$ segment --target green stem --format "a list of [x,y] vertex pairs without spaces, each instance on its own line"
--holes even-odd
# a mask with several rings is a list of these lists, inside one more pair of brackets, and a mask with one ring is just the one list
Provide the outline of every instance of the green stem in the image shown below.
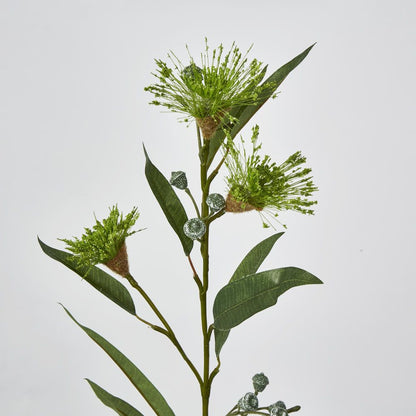
[[138,320],[147,325],[151,328],[157,332],[159,332],[167,336],[168,334],[168,332],[164,329],[156,325],[152,324],[144,319],[140,317],[136,314],[135,315],[135,316]]
[[[210,376],[209,371],[210,357],[209,353],[210,341],[209,331],[207,319],[207,294],[209,282],[209,222],[206,225],[206,232],[201,241],[201,253],[203,265],[202,282],[202,289],[200,293],[201,322],[203,341],[203,355],[204,359],[203,374],[203,383],[201,387],[202,405],[202,416],[208,416],[210,389]],[[206,199],[209,193],[209,184],[207,184],[207,161],[209,146],[209,142],[205,142],[200,152],[200,158],[201,162],[200,171],[202,197],[201,208],[202,217],[209,217],[209,209],[206,203]]]
[[189,197],[190,197],[196,211],[198,218],[201,218],[200,212],[197,205],[195,200],[189,188],[185,188],[185,191]]
[[208,178],[207,181],[208,186],[209,186],[218,173],[221,167],[225,161],[229,151],[229,150],[228,146],[223,157],[217,166],[211,173]]
[[188,256],[188,260],[190,264],[191,268],[193,272],[193,276],[194,280],[196,283],[199,289],[200,294],[203,289],[202,284],[202,283],[198,275],[194,266],[191,258],[189,254]]
[[198,371],[186,354],[183,349],[176,337],[172,329],[162,314],[141,286],[137,282],[131,274],[128,274],[126,277],[132,287],[138,291],[162,323],[166,330],[165,334],[170,340],[177,349],[194,374],[198,381],[201,386],[203,382],[202,379]]

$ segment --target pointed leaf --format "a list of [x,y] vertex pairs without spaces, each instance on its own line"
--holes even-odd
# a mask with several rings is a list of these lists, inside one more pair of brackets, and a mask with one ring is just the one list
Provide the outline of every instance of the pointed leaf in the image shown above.
[[214,328],[215,344],[215,353],[218,358],[219,356],[223,346],[228,338],[230,331],[231,330],[220,330],[216,328]]
[[[270,252],[275,243],[284,233],[280,232],[269,237],[259,243],[248,253],[239,265],[230,280],[230,282],[237,280],[245,276],[256,273],[258,269]],[[229,330],[225,330],[221,331],[217,329],[214,329],[215,341],[215,351],[218,358],[221,350],[229,335]]]
[[45,244],[38,237],[38,241],[45,254],[61,263],[76,273],[100,292],[128,312],[134,315],[135,313],[135,306],[131,296],[127,289],[117,280],[107,273],[97,267],[94,266],[90,268],[78,265],[78,264],[75,260],[75,256],[67,252],[52,248]]
[[181,242],[186,256],[188,256],[192,250],[193,246],[193,241],[184,234],[183,227],[188,219],[187,215],[183,206],[169,182],[151,161],[144,146],[143,145],[146,159],[145,174],[151,189],[164,213],[168,221],[178,236]]
[[[230,113],[239,120],[230,131],[231,137],[234,138],[253,116],[272,95],[285,79],[291,71],[297,67],[304,59],[308,54],[314,45],[312,45],[303,52],[277,70],[262,84],[263,86],[268,83],[273,83],[272,87],[266,88],[259,94],[259,99],[256,105],[251,105],[243,106],[237,109],[233,109]],[[225,136],[222,130],[220,128],[210,140],[210,145],[208,159],[208,165],[211,163],[223,141]]]
[[244,277],[228,284],[219,291],[214,302],[214,327],[220,330],[228,330],[236,326],[255,314],[275,304],[279,296],[292,287],[309,284],[315,284],[322,283],[321,280],[304,270],[293,267],[286,267],[262,272]]
[[237,280],[245,276],[256,273],[258,269],[272,249],[275,243],[284,233],[280,232],[273,235],[269,237],[262,241],[253,248],[245,257],[239,265],[230,280],[230,282]]
[[66,312],[77,325],[95,342],[103,349],[124,373],[158,416],[174,416],[173,412],[162,395],[142,372],[123,354],[110,343],[97,333],[94,331],[82,325],[78,322],[76,320],[65,307],[63,307]]
[[143,416],[143,414],[141,413],[128,403],[121,399],[111,394],[99,386],[95,383],[88,379],[86,380],[90,385],[93,390],[102,403],[117,412],[119,416]]

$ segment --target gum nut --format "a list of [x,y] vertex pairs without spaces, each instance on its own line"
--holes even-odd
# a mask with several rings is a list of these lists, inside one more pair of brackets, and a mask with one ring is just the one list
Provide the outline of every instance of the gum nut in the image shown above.
[[259,374],[255,374],[252,379],[253,383],[254,390],[257,392],[261,392],[264,391],[264,390],[269,383],[269,379],[263,374],[265,373],[257,373]]
[[246,393],[242,399],[240,399],[241,403],[239,402],[240,407],[245,411],[254,411],[258,409],[258,400],[257,396],[253,393],[249,392],[250,393]]
[[188,66],[183,69],[181,74],[183,78],[190,81],[194,81],[198,79],[202,79],[202,69],[193,63],[192,64]]
[[204,222],[198,218],[195,218],[188,220],[184,225],[183,229],[186,236],[194,240],[200,238],[204,235],[206,231],[206,227]]
[[171,172],[170,184],[175,187],[179,189],[183,190],[187,188],[188,184],[185,172],[181,171]]
[[225,208],[226,203],[224,198],[221,194],[215,193],[208,195],[207,199],[206,200],[207,205],[211,208],[211,210],[215,212],[219,211],[224,208]]
[[287,416],[288,414],[286,410],[286,406],[284,402],[280,401],[277,402],[273,404],[274,405],[269,406],[269,412],[271,416]]

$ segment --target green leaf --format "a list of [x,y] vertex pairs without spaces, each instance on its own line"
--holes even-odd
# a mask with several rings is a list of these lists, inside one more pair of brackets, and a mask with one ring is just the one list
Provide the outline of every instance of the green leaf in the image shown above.
[[[257,105],[249,105],[240,107],[231,111],[230,114],[238,119],[238,121],[232,128],[230,133],[232,138],[234,138],[253,116],[274,93],[291,71],[297,67],[304,59],[308,54],[314,45],[313,44],[300,54],[277,70],[262,84],[263,86],[268,83],[273,83],[273,87],[265,88],[259,95],[259,99]],[[210,145],[208,157],[208,166],[210,165],[225,137],[224,132],[219,128],[210,141]]]
[[238,266],[230,280],[230,282],[237,280],[245,276],[250,275],[256,273],[258,269],[272,249],[275,243],[284,233],[280,232],[269,237],[262,241],[258,244],[249,252]]
[[[258,269],[270,252],[275,243],[284,233],[280,232],[269,237],[259,243],[249,252],[238,266],[230,280],[230,282],[238,280],[248,275],[256,273]],[[214,329],[215,341],[215,351],[217,356],[219,356],[221,350],[228,337],[230,330],[222,330]]]
[[121,399],[111,394],[99,386],[95,383],[88,379],[86,379],[98,398],[100,399],[103,404],[109,407],[115,411],[121,416],[143,416],[143,414],[137,410],[132,406],[128,403]]
[[136,312],[133,300],[127,289],[117,280],[107,273],[97,267],[94,266],[90,268],[78,265],[75,259],[75,256],[67,252],[52,248],[45,244],[38,237],[38,241],[45,254],[61,263],[76,273],[100,292],[125,310],[134,315]]
[[158,416],[174,416],[173,412],[162,395],[160,393],[144,374],[122,353],[100,335],[94,331],[82,325],[78,322],[76,320],[65,307],[63,307],[66,312],[75,323],[96,343],[104,350],[123,372],[143,397]]
[[193,241],[184,234],[183,227],[188,218],[184,208],[169,182],[157,168],[151,162],[144,146],[143,145],[146,159],[145,174],[151,189],[164,213],[168,221],[178,236],[182,244],[186,256],[188,256],[192,250],[193,246]]
[[314,284],[323,283],[318,278],[306,271],[295,267],[286,267],[262,272],[244,277],[228,284],[219,291],[214,302],[214,327],[220,330],[228,330],[238,325],[255,314],[275,304],[279,296],[292,287],[309,284]]

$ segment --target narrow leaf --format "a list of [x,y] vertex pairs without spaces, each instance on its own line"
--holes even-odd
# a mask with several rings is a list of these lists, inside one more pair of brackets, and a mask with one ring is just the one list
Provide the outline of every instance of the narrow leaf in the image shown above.
[[143,145],[146,159],[145,174],[151,189],[164,213],[168,221],[180,239],[182,245],[186,256],[188,256],[192,250],[193,246],[193,241],[184,234],[183,227],[188,219],[187,215],[183,206],[169,182],[150,160],[145,148]]
[[[253,116],[274,93],[291,71],[297,67],[306,57],[314,45],[310,45],[307,49],[274,72],[262,85],[273,82],[272,87],[266,88],[259,94],[259,99],[256,105],[251,105],[243,106],[237,109],[234,109],[229,113],[238,119],[238,120],[232,128],[230,134],[233,139]],[[208,165],[211,163],[223,141],[225,136],[222,130],[220,128],[210,140],[210,145],[208,159]]]
[[[273,235],[260,242],[248,253],[239,265],[230,280],[230,282],[240,279],[243,277],[256,273],[258,269],[270,252],[275,243],[284,233],[282,232]],[[228,337],[230,330],[222,330],[214,329],[215,341],[215,351],[217,356],[219,356],[221,350]]]
[[158,416],[174,416],[173,412],[162,395],[142,372],[123,354],[110,343],[97,333],[94,331],[82,325],[78,322],[76,320],[65,307],[63,307],[66,312],[75,323],[96,343],[104,350],[123,372],[143,397]]
[[90,268],[82,266],[79,266],[75,259],[75,256],[67,252],[52,248],[45,244],[38,237],[38,241],[44,253],[53,259],[61,263],[76,273],[105,296],[130,313],[134,315],[135,313],[135,306],[132,298],[126,287],[113,277],[99,268],[94,266]]
[[239,265],[230,280],[230,282],[237,280],[245,276],[250,275],[256,273],[258,269],[272,249],[275,243],[284,233],[280,232],[269,237],[262,241],[253,248],[245,257]]
[[143,416],[143,414],[137,410],[132,406],[128,403],[121,399],[111,394],[99,386],[95,383],[88,379],[86,380],[89,384],[100,401],[105,405],[109,407],[115,411],[121,416]]
[[255,314],[275,304],[279,296],[292,287],[309,284],[314,284],[323,283],[318,278],[306,271],[295,267],[286,267],[262,272],[244,277],[228,284],[219,291],[214,302],[214,327],[220,330],[228,330],[236,326]]

